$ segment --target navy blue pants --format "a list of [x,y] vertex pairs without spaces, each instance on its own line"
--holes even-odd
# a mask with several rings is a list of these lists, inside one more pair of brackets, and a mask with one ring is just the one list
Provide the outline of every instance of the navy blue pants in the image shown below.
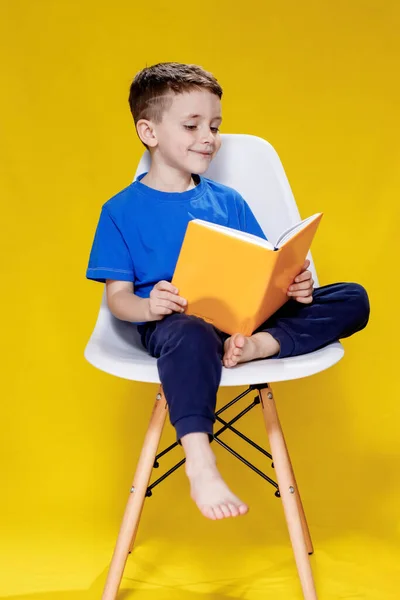
[[[152,321],[138,326],[143,345],[152,356],[157,358],[158,371],[169,408],[171,424],[175,427],[178,439],[191,432],[204,432],[212,436],[215,415],[216,397],[221,377],[224,342],[229,336],[198,317],[179,313],[173,313],[158,321]],[[312,304],[303,304],[291,299],[254,332],[267,331],[280,343],[280,351],[273,358],[289,357],[312,352],[336,340],[350,336],[365,327],[369,318],[369,302],[367,293],[362,286],[352,283],[339,283],[320,287],[314,290]]]

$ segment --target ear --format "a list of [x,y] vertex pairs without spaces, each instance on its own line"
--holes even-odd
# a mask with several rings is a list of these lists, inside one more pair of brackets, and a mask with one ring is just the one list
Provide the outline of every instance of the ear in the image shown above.
[[153,124],[151,121],[144,119],[140,119],[136,125],[136,129],[139,137],[143,143],[149,147],[153,147],[157,146],[158,142],[154,128]]

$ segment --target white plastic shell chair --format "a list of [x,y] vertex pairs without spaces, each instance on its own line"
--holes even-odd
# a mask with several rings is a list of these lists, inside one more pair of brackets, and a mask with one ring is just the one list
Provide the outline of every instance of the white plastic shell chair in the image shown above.
[[[299,493],[277,413],[270,383],[296,379],[309,376],[329,368],[342,358],[344,350],[339,341],[310,354],[289,358],[260,360],[222,369],[221,386],[237,386],[246,385],[258,391],[278,481],[276,494],[281,497],[304,597],[308,600],[317,598],[308,555],[313,552],[312,544]],[[243,134],[222,134],[222,147],[204,176],[236,189],[244,198],[250,206],[268,239],[274,242],[282,231],[300,220],[300,215],[279,157],[273,147],[262,138]],[[142,346],[135,325],[116,319],[109,311],[104,292],[95,328],[85,350],[85,358],[98,369],[122,378],[149,383],[160,383],[155,359],[149,356]],[[145,497],[151,494],[148,488],[167,411],[166,401],[160,386],[138,464],[103,594],[103,600],[114,600],[117,596],[126,561],[133,546]],[[138,166],[135,177],[149,170],[151,157],[146,150]],[[309,254],[314,281],[317,288],[318,281],[311,255]]]

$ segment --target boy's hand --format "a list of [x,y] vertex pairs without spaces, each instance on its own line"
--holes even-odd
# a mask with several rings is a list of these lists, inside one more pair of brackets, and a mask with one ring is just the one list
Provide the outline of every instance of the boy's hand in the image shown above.
[[162,320],[165,316],[170,314],[173,312],[178,312],[183,313],[187,302],[186,300],[178,295],[178,291],[170,282],[162,280],[156,284],[150,292],[149,303],[149,321],[156,320]]
[[288,289],[287,295],[297,301],[301,303],[308,304],[312,302],[313,298],[312,296],[314,283],[311,272],[307,270],[311,262],[307,259],[304,264],[301,273],[295,278],[293,283]]

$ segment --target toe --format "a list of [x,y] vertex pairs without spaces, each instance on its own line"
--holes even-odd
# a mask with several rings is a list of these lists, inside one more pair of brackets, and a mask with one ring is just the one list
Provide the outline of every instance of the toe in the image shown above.
[[232,516],[235,517],[239,515],[240,514],[238,508],[235,504],[231,503],[229,503],[228,506],[230,510]]
[[229,361],[229,362],[228,366],[231,367],[235,366],[237,361],[236,361],[234,357],[230,357],[232,358]]
[[222,504],[221,503],[220,508],[223,513],[224,517],[232,517],[230,509],[227,504]]
[[238,508],[240,515],[243,515],[247,513],[248,511],[248,506],[244,504],[240,504]]
[[215,515],[212,507],[208,505],[204,505],[206,506],[202,506],[200,509],[203,515],[212,520],[216,520],[216,516]]
[[222,519],[224,518],[224,514],[221,509],[219,505],[218,506],[214,506],[213,509],[215,515],[217,519]]
[[235,346],[239,348],[243,348],[245,341],[245,339],[243,335],[241,334],[239,334],[234,338]]

